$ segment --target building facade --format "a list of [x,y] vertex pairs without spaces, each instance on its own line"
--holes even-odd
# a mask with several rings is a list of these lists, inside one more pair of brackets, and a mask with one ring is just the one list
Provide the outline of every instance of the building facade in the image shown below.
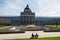
[[21,12],[20,16],[21,14],[20,18],[21,16],[21,19],[20,21],[21,25],[30,25],[35,24],[35,13],[31,11],[31,8],[30,10],[28,3],[24,10],[25,11]]

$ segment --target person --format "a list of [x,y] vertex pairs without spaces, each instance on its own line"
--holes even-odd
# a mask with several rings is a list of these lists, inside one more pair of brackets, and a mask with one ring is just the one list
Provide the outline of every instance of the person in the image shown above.
[[35,38],[38,38],[38,34],[36,32]]
[[34,38],[34,34],[32,32],[32,38]]

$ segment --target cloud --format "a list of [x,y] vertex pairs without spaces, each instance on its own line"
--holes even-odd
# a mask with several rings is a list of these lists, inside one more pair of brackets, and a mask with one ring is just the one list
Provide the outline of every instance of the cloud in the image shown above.
[[40,11],[36,13],[38,13],[38,16],[42,16],[49,17],[60,17],[60,0],[37,0],[37,1],[39,5]]
[[22,2],[23,1],[17,0],[4,0],[6,1],[1,0],[0,5],[1,3],[0,8],[0,16],[15,16],[20,15],[20,10],[22,10],[22,7],[21,9],[22,6],[21,7]]
[[32,10],[32,11],[36,13],[36,16],[40,16],[49,17],[60,17],[60,0],[27,0],[29,1],[25,0],[0,0],[0,16],[20,16],[20,12],[22,12],[26,6],[26,4],[30,4],[29,5]]
[[32,10],[33,12],[37,12],[39,8],[38,9],[38,5],[36,1],[34,0],[3,0],[5,1],[1,0],[0,5],[1,3],[0,8],[0,16],[11,16],[9,15],[14,16],[20,15],[20,12],[22,12],[26,6],[26,4],[29,4],[29,6]]

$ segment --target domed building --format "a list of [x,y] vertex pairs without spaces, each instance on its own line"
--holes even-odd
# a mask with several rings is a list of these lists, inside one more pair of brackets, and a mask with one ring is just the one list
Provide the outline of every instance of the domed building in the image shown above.
[[35,13],[33,13],[29,7],[28,3],[27,5],[23,12],[21,12],[21,17],[20,15],[21,19],[21,22],[20,20],[21,24],[22,25],[30,25],[28,24],[32,25],[30,24],[35,24]]

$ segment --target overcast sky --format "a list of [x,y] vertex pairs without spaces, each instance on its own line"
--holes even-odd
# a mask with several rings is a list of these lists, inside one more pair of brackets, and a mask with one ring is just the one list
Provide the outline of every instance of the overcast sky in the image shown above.
[[33,13],[34,11],[36,15],[36,16],[49,17],[60,17],[60,0],[0,0],[0,16],[19,16],[21,11],[22,13],[27,4],[29,4],[29,6]]

